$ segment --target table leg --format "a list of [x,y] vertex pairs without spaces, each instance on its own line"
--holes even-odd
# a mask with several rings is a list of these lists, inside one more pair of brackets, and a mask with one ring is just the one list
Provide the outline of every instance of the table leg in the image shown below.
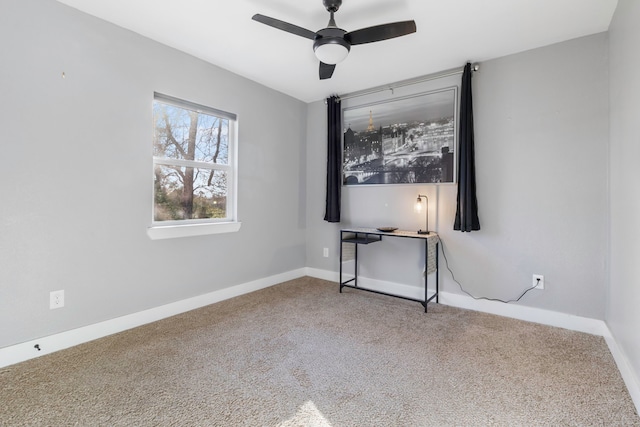
[[439,303],[439,249],[439,241],[437,241],[435,247],[436,252],[435,256],[436,272],[436,303]]
[[341,230],[340,235],[340,243],[339,270],[339,290],[341,294],[342,292],[342,287],[343,279],[342,281],[343,265],[343,233]]
[[429,246],[428,239],[425,239],[425,262],[424,277],[425,295],[424,299],[425,303],[424,302],[425,313],[427,313],[428,289],[428,268],[429,250]]
[[358,287],[358,249],[359,245],[357,244],[355,244],[355,250],[354,269],[354,286]]

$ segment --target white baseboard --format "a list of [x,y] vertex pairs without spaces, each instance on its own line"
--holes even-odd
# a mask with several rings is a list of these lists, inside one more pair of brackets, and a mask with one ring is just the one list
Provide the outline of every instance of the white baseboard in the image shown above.
[[[468,309],[541,324],[557,327],[604,337],[626,385],[638,412],[640,413],[640,383],[638,375],[632,368],[626,355],[618,345],[604,321],[536,308],[484,300],[477,300],[465,295],[455,294],[441,291],[439,295],[439,303],[455,307]],[[359,286],[370,288],[388,293],[415,298],[424,298],[423,289],[417,287],[359,277]],[[338,282],[340,275],[336,272],[307,268],[305,273],[309,276],[331,281]]]
[[601,320],[572,315],[548,310],[518,305],[485,300],[476,300],[468,296],[464,295],[442,292],[440,298],[440,303],[446,305],[478,311],[527,321],[571,330],[595,335],[604,336],[606,333],[606,324]]
[[[223,289],[139,312],[37,339],[7,347],[0,348],[0,368],[55,352],[64,349],[149,323],[228,299],[301,277],[306,274],[306,269],[302,268]],[[35,348],[36,344],[40,347],[40,352]]]
[[634,372],[625,353],[621,350],[615,338],[607,327],[607,335],[604,336],[613,357],[635,405],[637,413],[640,413],[640,378],[637,373]]
[[312,277],[328,281],[335,282],[339,282],[339,273],[331,271],[307,267],[305,270],[306,275]]

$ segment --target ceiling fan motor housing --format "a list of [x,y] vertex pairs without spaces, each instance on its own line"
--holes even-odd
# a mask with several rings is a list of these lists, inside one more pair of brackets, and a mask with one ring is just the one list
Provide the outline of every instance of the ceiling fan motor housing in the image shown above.
[[342,0],[323,0],[323,5],[325,6],[326,10],[330,12],[337,12],[342,3]]

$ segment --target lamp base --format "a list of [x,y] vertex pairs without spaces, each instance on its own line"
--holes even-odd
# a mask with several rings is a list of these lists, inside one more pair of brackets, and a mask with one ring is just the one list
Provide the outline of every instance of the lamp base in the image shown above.
[[425,230],[421,230],[421,229],[417,231],[417,234],[421,234],[426,235],[430,234],[430,232]]

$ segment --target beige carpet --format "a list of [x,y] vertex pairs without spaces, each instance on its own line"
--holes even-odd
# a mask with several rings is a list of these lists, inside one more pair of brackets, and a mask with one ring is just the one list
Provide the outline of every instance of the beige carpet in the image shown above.
[[339,294],[337,284],[310,278],[302,278],[0,370],[0,425],[73,426],[526,426],[640,426],[640,420],[603,338],[434,304],[426,315],[418,303],[352,290]]

